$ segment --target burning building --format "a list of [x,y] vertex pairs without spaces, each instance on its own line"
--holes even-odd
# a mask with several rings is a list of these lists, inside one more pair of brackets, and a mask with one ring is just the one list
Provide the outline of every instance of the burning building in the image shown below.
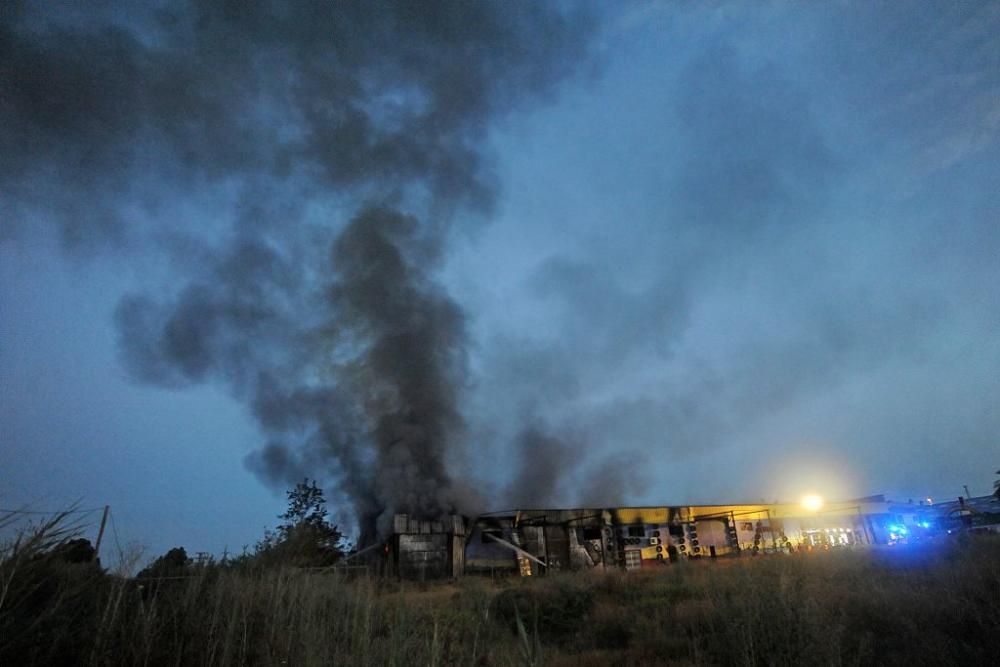
[[454,577],[469,573],[514,573],[524,576],[544,574],[551,571],[580,570],[593,568],[631,570],[662,567],[688,559],[731,557],[739,555],[891,543],[898,535],[899,518],[883,495],[833,503],[789,503],[558,509],[521,509],[483,514],[473,518],[452,515],[445,520],[423,521],[400,513],[395,516],[394,533],[385,547],[389,570],[408,580]]

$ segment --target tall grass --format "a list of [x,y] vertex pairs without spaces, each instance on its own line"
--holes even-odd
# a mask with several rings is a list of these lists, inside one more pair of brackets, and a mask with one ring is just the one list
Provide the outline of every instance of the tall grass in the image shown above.
[[214,564],[192,567],[183,578],[138,580],[107,574],[92,563],[64,563],[45,556],[70,536],[57,522],[4,549],[0,577],[0,665],[474,665],[821,664],[992,664],[1000,625],[1000,539],[982,539],[886,551],[761,557],[736,561],[686,563],[656,571],[625,574],[592,572],[495,581],[467,578],[458,582],[422,585],[372,578],[347,578],[338,573]]

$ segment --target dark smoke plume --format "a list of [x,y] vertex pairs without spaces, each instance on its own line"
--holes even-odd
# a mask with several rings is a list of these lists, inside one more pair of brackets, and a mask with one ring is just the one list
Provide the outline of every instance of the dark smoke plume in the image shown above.
[[[377,509],[402,508],[423,516],[437,516],[458,509],[446,463],[453,435],[463,426],[458,407],[458,394],[463,385],[466,337],[464,317],[460,308],[427,275],[428,256],[412,249],[419,248],[417,220],[389,209],[368,209],[356,218],[334,243],[333,262],[338,279],[330,291],[344,345],[358,354],[346,363],[342,373],[356,396],[362,397],[374,447],[374,490],[383,506]],[[363,516],[363,528],[368,528],[375,517]]]
[[125,366],[141,381],[172,387],[221,382],[251,408],[268,443],[248,458],[248,466],[271,483],[326,475],[368,535],[395,510],[435,515],[462,508],[471,495],[451,480],[448,458],[463,431],[457,403],[464,378],[466,338],[462,311],[433,280],[451,220],[490,211],[494,179],[481,150],[490,121],[526,99],[545,94],[584,58],[591,20],[538,2],[203,2],[192,0],[146,10],[97,5],[84,14],[15,1],[0,7],[0,155],[20,157],[0,163],[0,193],[5,237],[17,237],[26,218],[49,221],[67,250],[158,248],[165,252],[169,278],[160,290],[124,297],[116,314]]

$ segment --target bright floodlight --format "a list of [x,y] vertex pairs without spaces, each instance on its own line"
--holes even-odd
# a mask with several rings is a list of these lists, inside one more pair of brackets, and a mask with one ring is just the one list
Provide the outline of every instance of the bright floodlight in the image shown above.
[[806,510],[814,512],[819,510],[823,505],[823,498],[817,495],[808,495],[802,498],[802,505]]

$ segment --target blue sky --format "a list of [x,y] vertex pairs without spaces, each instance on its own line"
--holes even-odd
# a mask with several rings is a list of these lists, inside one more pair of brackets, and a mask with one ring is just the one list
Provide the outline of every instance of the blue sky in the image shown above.
[[[370,509],[463,510],[524,504],[703,502],[888,493],[900,499],[988,492],[1000,453],[1000,82],[999,11],[991,3],[641,4],[589,7],[589,19],[519,4],[513,31],[485,4],[463,17],[444,4],[415,19],[390,3],[343,17],[380,45],[348,32],[332,46],[290,17],[273,30],[254,18],[201,17],[218,50],[193,38],[197,5],[166,5],[173,22],[140,7],[100,10],[74,21],[36,9],[9,12],[3,48],[17,55],[0,79],[20,94],[4,113],[3,155],[24,155],[0,168],[0,458],[2,507],[112,506],[121,542],[217,552],[254,543],[283,507],[281,489],[303,473],[321,479],[345,526]],[[417,301],[411,307],[374,309],[366,266],[387,267],[361,243],[372,229],[411,267],[393,288]],[[375,355],[406,324],[419,334],[400,348],[428,352],[426,365]],[[373,203],[416,220],[412,229],[389,215],[358,213]],[[330,110],[361,109],[368,125],[352,125]],[[388,419],[400,435],[382,443],[377,427]],[[389,45],[401,25],[417,25],[399,47]],[[286,97],[287,72],[304,83]],[[455,329],[440,323],[458,312]]]

